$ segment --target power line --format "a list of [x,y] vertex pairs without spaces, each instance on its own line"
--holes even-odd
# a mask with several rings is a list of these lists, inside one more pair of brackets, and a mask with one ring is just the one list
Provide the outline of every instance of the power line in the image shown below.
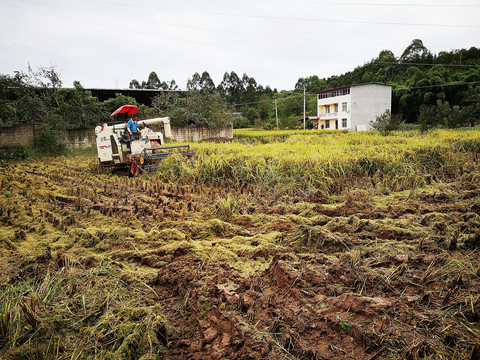
[[245,52],[256,53],[271,55],[277,55],[298,58],[312,59],[325,60],[346,61],[346,62],[361,61],[357,59],[347,58],[330,58],[292,53],[286,53],[265,51],[245,48],[223,45],[191,40],[168,36],[154,34],[135,30],[131,28],[119,27],[97,23],[92,21],[82,20],[45,11],[39,10],[34,10],[11,4],[7,6],[15,7],[24,10],[31,11],[36,13],[41,12],[48,15],[84,23],[121,31],[135,33],[141,35],[182,42],[199,45],[221,48]]
[[475,28],[479,28],[480,25],[450,24],[438,24],[416,23],[391,22],[371,21],[345,20],[318,19],[312,18],[281,17],[277,16],[254,15],[250,14],[242,14],[223,12],[184,9],[180,9],[165,7],[143,5],[123,3],[117,3],[108,1],[96,0],[82,0],[93,3],[101,3],[105,4],[137,8],[142,8],[162,10],[178,12],[199,14],[214,15],[248,18],[263,19],[274,20],[310,22],[345,23],[367,24],[376,25],[385,25],[408,26],[444,27]]
[[[255,37],[262,37],[272,39],[279,39],[299,41],[303,41],[323,43],[342,44],[367,45],[372,46],[385,46],[384,44],[363,42],[355,41],[333,40],[314,38],[305,38],[284,36],[272,35],[261,33],[253,33],[234,31],[216,29],[183,24],[181,25],[172,23],[146,19],[142,19],[142,22],[146,22],[151,23],[176,27],[220,33],[241,35]],[[70,7],[41,3],[41,2],[29,0],[20,0],[22,1],[34,4],[62,9],[89,14],[97,15],[99,13],[88,11],[75,9]],[[103,14],[110,17],[127,20],[131,21],[131,17],[120,16],[109,14]],[[389,44],[389,46],[398,47],[405,47],[405,44]],[[435,48],[440,46],[431,46]]]
[[95,71],[93,71],[82,66],[75,64],[72,63],[66,60],[60,58],[56,56],[50,54],[46,52],[32,47],[18,42],[5,37],[1,35],[0,34],[0,38],[1,38],[14,44],[28,49],[32,51],[37,52],[44,55],[62,62],[64,63],[71,64],[79,68],[80,68],[89,73],[93,73],[109,79],[115,79],[111,76],[109,76],[99,72]]
[[[302,41],[339,44],[337,43],[377,46],[384,46],[384,44],[353,41],[332,40],[328,40],[316,38],[306,38],[283,36],[265,34],[223,30],[216,29],[183,24],[181,25],[172,23],[146,19],[142,19],[142,22],[146,22],[151,23],[176,27],[190,29],[207,31],[220,33],[241,35],[255,37],[261,37],[273,39],[282,39],[287,40]],[[87,14],[98,15],[98,13],[89,11],[75,9],[70,7],[41,3],[41,2],[29,0],[19,0],[34,4],[68,10]],[[131,21],[131,17],[121,16],[109,14],[103,14],[113,18],[128,20]],[[389,46],[403,47],[404,45],[389,44]]]
[[450,64],[430,63],[420,63],[400,62],[388,62],[376,61],[373,63],[380,64],[400,65],[413,66],[434,66],[455,67],[480,67],[480,65],[472,64]]
[[[304,58],[326,60],[338,60],[347,61],[345,58],[339,59],[330,58],[308,55],[286,53],[270,52],[258,50],[213,44],[209,43],[183,39],[174,37],[159,36],[151,33],[147,33],[131,29],[133,28],[120,28],[104,24],[100,24],[90,21],[82,20],[48,12],[49,11],[41,11],[44,13],[53,16],[95,25],[113,29],[116,30],[120,30],[149,36],[158,37],[171,40],[216,47],[221,48],[231,49],[239,51],[258,53],[284,56],[300,58]],[[54,5],[44,4],[29,0],[22,0],[27,2],[54,7],[60,7]],[[94,0],[82,0],[84,1],[113,4],[111,2]],[[7,5],[29,11],[35,11],[31,9],[26,9],[20,6],[9,4]],[[127,4],[118,4],[124,6],[140,6]],[[349,58],[348,61],[359,61],[358,59],[356,60]],[[173,25],[177,27],[181,25]],[[213,31],[211,28],[207,30]],[[258,34],[250,34],[255,36]],[[158,8],[157,6],[152,8]],[[76,11],[76,10],[70,9]]]
[[415,4],[393,3],[366,3],[344,2],[334,2],[316,1],[294,0],[296,1],[280,0],[254,0],[262,2],[287,3],[292,3],[296,4],[301,3],[315,5],[327,5],[350,6],[369,6],[392,7],[480,7],[480,4],[458,4],[454,3],[448,4]]
[[480,82],[476,81],[478,82],[462,82],[452,83],[433,85],[418,86],[398,88],[392,89],[392,91],[409,90],[422,89],[427,88],[444,87],[455,86],[473,84],[480,84]]

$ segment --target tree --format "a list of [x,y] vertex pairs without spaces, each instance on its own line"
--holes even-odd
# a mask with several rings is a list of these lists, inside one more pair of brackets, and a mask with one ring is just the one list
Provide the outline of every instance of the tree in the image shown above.
[[240,103],[242,100],[242,93],[244,89],[243,86],[242,81],[236,73],[233,71],[229,73],[225,71],[222,82],[218,85],[217,89],[220,94],[226,97],[227,101],[231,104]]
[[404,51],[400,57],[400,62],[419,62],[426,59],[431,56],[431,54],[420,39],[414,39],[411,43]]
[[249,77],[245,72],[242,77],[242,86],[244,90],[243,95],[240,101],[249,103],[252,102],[256,102],[258,98],[258,92],[257,90],[258,86],[256,81],[253,77]]
[[242,109],[242,113],[250,122],[251,124],[255,123],[253,122],[260,117],[258,111],[256,107],[248,106],[244,106]]
[[377,61],[381,63],[387,63],[387,65],[390,63],[396,63],[397,61],[396,57],[395,57],[393,52],[389,50],[383,49],[385,50],[380,51],[378,58],[377,56]]
[[134,79],[130,82],[129,87],[131,89],[141,89],[142,87],[138,80]]
[[374,76],[372,72],[370,71],[366,71],[362,77],[361,82],[363,83],[372,82],[374,78]]
[[156,73],[152,71],[149,75],[147,81],[142,83],[142,88],[145,89],[166,89],[169,87],[168,86],[165,82],[161,82]]
[[134,79],[129,83],[129,88],[134,89],[150,89],[161,90],[159,89],[168,90],[174,90],[178,89],[175,80],[167,81],[161,81],[156,73],[152,71],[149,75],[146,81],[139,82],[138,80]]
[[206,92],[213,93],[216,91],[215,85],[208,72],[204,71],[201,76],[197,71],[192,77],[192,79],[189,79],[187,83],[187,89],[188,91],[193,90],[198,90]]
[[14,78],[7,75],[0,75],[0,126],[11,126],[19,122],[19,119],[17,113],[16,101],[15,100],[19,95],[21,88],[24,86],[19,79]]
[[218,94],[212,94],[205,91],[193,90],[185,94],[168,92],[158,96],[153,100],[153,105],[157,112],[161,116],[170,116],[172,125],[177,126],[184,126],[189,125],[213,127],[221,126],[225,126],[233,123],[233,110],[228,104],[225,99]]
[[[44,67],[34,70],[28,65],[28,71],[25,73],[21,71],[16,71],[13,77],[7,76],[3,77],[2,86],[7,86],[1,92],[3,96],[8,96],[0,100],[2,104],[0,107],[6,110],[6,118],[2,113],[2,123],[11,125],[19,123],[40,124],[52,123],[59,129],[65,126],[64,119],[58,116],[57,110],[59,102],[58,97],[58,90],[61,86],[61,82],[55,67]],[[14,87],[9,89],[12,85]]]
[[101,123],[105,114],[101,111],[97,99],[91,95],[91,92],[85,90],[79,82],[75,80],[73,89],[58,89],[58,115],[62,117],[66,127],[71,128],[93,128],[96,124]]
[[261,120],[266,120],[272,107],[272,101],[268,95],[264,94],[259,97],[257,107],[258,114]]
[[187,91],[198,90],[202,89],[201,88],[201,77],[199,73],[197,72],[195,72],[190,80],[189,78],[187,82],[187,88],[186,86]]
[[111,98],[101,103],[102,109],[103,107],[104,116],[108,116],[117,109],[122,106],[127,104],[132,105],[137,105],[136,100],[135,98],[126,96],[122,94],[116,92],[115,97],[116,98]]
[[480,102],[476,103],[478,104],[473,104],[466,106],[461,109],[461,117],[464,123],[467,124],[472,127],[476,125],[479,122],[480,118]]
[[280,116],[285,117],[296,116],[297,118],[302,114],[303,116],[303,95],[289,91],[283,91],[277,95],[277,102],[278,112]]
[[303,92],[303,91],[305,87],[306,92],[315,92],[323,90],[326,88],[326,82],[324,79],[320,79],[317,75],[314,75],[309,77],[303,78],[299,78],[296,84],[295,85],[295,91],[299,92]]
[[401,124],[401,117],[398,115],[392,115],[390,111],[386,110],[382,115],[376,117],[376,120],[369,123],[372,129],[376,131],[381,131],[382,135],[387,136],[391,131],[398,130]]
[[172,79],[171,81],[167,82],[167,90],[178,90],[178,86],[175,81],[175,80]]
[[212,93],[216,92],[216,88],[215,85],[208,72],[204,71],[202,74],[201,79],[201,89],[210,92],[208,93]]
[[421,133],[423,133],[434,127],[437,123],[438,125],[438,120],[436,112],[436,106],[432,105],[422,105],[420,108],[420,112],[418,117],[418,121],[420,125],[420,129]]

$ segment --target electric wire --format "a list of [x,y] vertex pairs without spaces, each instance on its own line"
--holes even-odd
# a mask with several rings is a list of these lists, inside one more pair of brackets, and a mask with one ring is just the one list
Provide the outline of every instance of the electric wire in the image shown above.
[[316,23],[320,22],[333,23],[353,23],[360,24],[383,25],[408,26],[442,27],[476,28],[480,28],[480,25],[454,24],[439,24],[417,23],[392,22],[382,21],[372,21],[350,20],[333,20],[329,19],[307,18],[288,17],[246,14],[242,14],[222,12],[186,9],[181,9],[159,6],[144,5],[123,3],[117,3],[109,1],[95,0],[81,0],[87,2],[121,6],[137,8],[155,9],[159,10],[177,12],[212,15],[247,18],[289,21],[314,22]]
[[7,4],[9,6],[37,13],[41,12],[48,15],[78,22],[94,25],[119,31],[134,33],[146,36],[175,41],[199,45],[234,50],[242,52],[259,53],[269,55],[277,55],[296,58],[342,61],[347,62],[358,62],[363,60],[350,58],[333,58],[317,56],[292,53],[287,53],[267,51],[231,46],[191,40],[176,37],[154,34],[128,28],[112,26],[113,25],[102,24],[90,21],[57,14],[46,11],[38,10],[34,10],[11,4]]
[[312,5],[324,5],[347,6],[367,6],[376,7],[374,6],[383,7],[427,7],[425,8],[434,7],[480,7],[480,4],[429,4],[415,4],[393,3],[365,3],[343,2],[331,2],[309,1],[297,0],[293,2],[292,1],[272,0],[254,0],[257,1],[264,2],[287,3],[296,3],[294,4],[302,3]]
[[283,0],[253,0],[256,2],[286,3],[291,3],[295,4],[302,3],[310,5],[324,5],[347,6],[352,6],[391,7],[455,7],[480,7],[480,4],[458,4],[454,3],[446,4],[415,4],[411,3],[407,4],[403,3],[370,3],[348,2],[337,2],[319,1],[297,0],[293,1]]
[[82,66],[63,59],[39,49],[26,45],[17,41],[12,40],[0,34],[0,38],[12,43],[16,45],[41,54],[61,62],[65,64],[70,64],[75,66],[91,74],[92,73],[96,74],[109,79],[112,80],[117,80],[111,76],[104,74],[100,72],[89,69],[86,68]]
[[425,63],[405,62],[392,62],[374,61],[375,64],[399,65],[406,66],[434,66],[455,67],[461,67],[459,68],[468,67],[480,67],[480,65],[474,64],[453,64],[433,63]]
[[[283,36],[260,33],[252,33],[236,31],[216,29],[190,25],[165,22],[143,18],[141,22],[145,23],[146,22],[154,24],[163,25],[187,29],[199,30],[218,33],[240,35],[254,37],[256,38],[261,37],[269,39],[276,39],[322,43],[341,44],[357,45],[378,46],[384,46],[386,44],[354,41],[336,40],[332,40],[321,38],[308,38]],[[76,9],[70,7],[48,4],[31,0],[19,0],[21,1],[39,5],[68,10],[93,15],[98,15],[94,12]],[[103,14],[109,17],[130,21],[131,17],[122,16],[110,14]],[[388,47],[405,47],[405,44],[389,44]],[[430,46],[431,48],[439,47],[441,46]]]
[[[215,44],[204,42],[182,39],[183,38],[163,36],[143,32],[129,28],[116,27],[111,25],[101,24],[94,22],[81,19],[78,19],[67,16],[51,13],[47,11],[41,11],[44,13],[53,16],[67,19],[108,28],[116,30],[126,31],[148,36],[157,37],[170,40],[179,41],[200,45],[210,46],[241,51],[284,56],[300,58],[327,60],[353,61],[358,62],[363,60],[350,58],[347,60],[344,58],[331,58],[318,56],[298,54],[275,52],[270,52],[245,48]],[[60,6],[51,5],[29,0],[21,0],[26,2],[55,7],[59,7]],[[38,10],[33,10],[16,5],[8,4],[10,6],[29,11],[40,11]],[[90,1],[103,3],[106,1],[82,0],[83,1]],[[250,34],[253,35],[257,34]]]

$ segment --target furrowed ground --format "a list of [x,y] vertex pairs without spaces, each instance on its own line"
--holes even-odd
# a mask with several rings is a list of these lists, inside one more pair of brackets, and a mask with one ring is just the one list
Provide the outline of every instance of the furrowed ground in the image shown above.
[[163,162],[160,171],[135,178],[99,171],[95,156],[60,157],[3,164],[0,180],[0,359],[480,359],[480,130],[464,131],[435,131],[425,135],[403,132],[385,138],[371,133],[296,132],[274,133],[237,132],[235,142],[222,144],[202,143],[192,145],[196,155],[192,162],[172,157]]

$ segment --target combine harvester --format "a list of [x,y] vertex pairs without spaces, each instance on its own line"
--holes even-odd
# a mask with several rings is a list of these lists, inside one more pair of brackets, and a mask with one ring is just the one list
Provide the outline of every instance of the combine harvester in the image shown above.
[[109,116],[118,120],[124,121],[113,125],[104,124],[95,128],[98,157],[100,166],[114,168],[126,168],[132,176],[136,176],[141,172],[147,172],[159,169],[158,162],[173,154],[180,154],[184,156],[190,157],[194,154],[190,150],[190,145],[183,145],[163,146],[165,142],[163,132],[155,132],[145,126],[163,123],[165,137],[171,137],[170,118],[166,117],[140,120],[138,122],[139,127],[144,126],[138,137],[133,137],[128,133],[126,120],[139,111],[138,106],[128,105],[123,105]]

